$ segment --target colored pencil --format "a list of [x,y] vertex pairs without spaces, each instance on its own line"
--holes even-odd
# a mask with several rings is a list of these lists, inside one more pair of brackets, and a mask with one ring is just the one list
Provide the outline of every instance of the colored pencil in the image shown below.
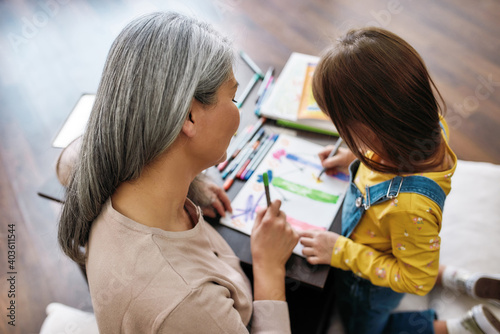
[[227,160],[217,166],[218,170],[222,172],[228,165],[231,161],[235,159],[247,142],[252,139],[252,138],[260,129],[266,120],[266,117],[261,117],[254,125],[249,128],[237,143],[233,148],[232,152],[227,154]]
[[263,145],[265,141],[268,137],[267,137],[263,139],[261,138],[254,143],[253,149],[251,153],[244,163],[243,163],[241,168],[240,168],[239,172],[236,176],[236,178],[243,180],[242,176],[243,174],[247,169],[248,165],[249,165],[261,146],[262,145]]
[[255,171],[258,166],[279,136],[278,134],[274,134],[269,138],[268,139],[262,147],[263,148],[259,148],[259,151],[251,162],[243,176],[244,180],[248,180]]
[[266,142],[260,150],[259,148],[259,150],[254,158],[248,167],[248,175],[244,175],[245,180],[249,178],[251,175],[257,168],[261,162],[265,157],[267,153],[270,149],[278,137],[278,136],[279,135],[275,134],[271,136],[270,136]]
[[247,85],[245,89],[240,95],[237,102],[236,106],[240,109],[248,96],[255,85],[261,78],[261,75],[257,73],[255,73]]
[[240,166],[240,163],[244,163],[250,154],[251,154],[252,148],[255,142],[261,137],[263,132],[264,132],[264,129],[260,129],[258,133],[248,142],[246,143],[244,147],[235,159],[233,159],[222,175],[223,180],[224,179],[236,169]]
[[264,76],[262,71],[244,51],[240,51],[239,53],[241,58],[243,59],[248,66],[252,69],[254,73],[259,74],[260,78],[261,78]]
[[248,141],[247,137],[251,134],[253,127],[253,125],[248,125],[245,129],[243,134],[233,143],[231,151],[228,151],[226,160],[223,162],[218,164],[217,167],[219,171],[223,171],[225,167],[227,167],[228,163],[234,158],[233,155],[238,149],[243,142],[243,144]]
[[237,177],[237,176],[240,172],[242,165],[247,159],[252,152],[252,148],[251,147],[247,147],[241,154],[241,159],[239,159],[239,161],[231,171],[226,177],[223,174],[222,178],[226,180],[225,181],[223,185],[223,189],[227,191]]
[[225,181],[223,184],[223,189],[226,191],[230,188],[233,183],[234,183],[235,177],[232,173]]
[[[248,159],[253,153],[255,149],[259,144],[259,142],[262,137],[264,133],[264,128],[255,137],[257,140],[248,146],[245,150],[240,153],[241,157],[238,158],[238,162],[227,177],[225,183],[224,181],[223,187],[226,191],[230,188],[234,181],[241,173],[244,169],[247,163]],[[225,178],[223,174],[223,179]]]
[[231,175],[243,158],[249,150],[249,146],[245,146],[241,151],[236,158],[231,161],[228,166],[223,172],[221,176],[223,178],[221,179],[225,179],[230,175]]
[[271,91],[273,86],[274,76],[271,76],[268,80],[265,87],[263,92],[259,98],[257,102],[255,107],[254,112],[257,116],[260,116],[260,110],[262,105],[264,101],[267,97]]
[[256,102],[257,104],[263,94],[268,84],[269,80],[273,75],[274,71],[274,67],[270,66],[272,67],[269,67],[263,79],[258,91],[257,96]]
[[[341,137],[339,137],[334,147],[328,156],[327,159],[334,156],[336,154],[337,154],[339,148],[343,141]],[[322,175],[326,170],[324,167],[318,176],[318,181]]]

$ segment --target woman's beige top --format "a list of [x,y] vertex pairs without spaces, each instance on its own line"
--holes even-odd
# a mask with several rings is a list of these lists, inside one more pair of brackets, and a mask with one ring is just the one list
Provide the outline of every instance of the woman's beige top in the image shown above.
[[251,286],[240,266],[239,260],[225,241],[202,217],[200,209],[188,200],[185,205],[196,224],[191,230],[180,232],[169,232],[139,224],[114,210],[109,199],[101,213],[92,225],[88,247],[87,272],[92,302],[101,334],[116,333],[247,333],[251,321],[251,333],[290,333],[290,327],[287,303],[282,301],[253,301]]

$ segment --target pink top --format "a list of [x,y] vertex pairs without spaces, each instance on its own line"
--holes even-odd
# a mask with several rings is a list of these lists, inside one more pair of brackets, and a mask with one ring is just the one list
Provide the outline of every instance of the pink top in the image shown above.
[[88,244],[87,273],[92,301],[100,333],[248,333],[250,328],[252,333],[290,333],[290,327],[287,303],[282,301],[253,301],[251,286],[240,266],[239,260],[224,239],[204,220],[198,207],[187,199],[186,206],[196,224],[191,230],[179,232],[170,232],[137,223],[115,211],[109,199],[105,204],[101,213],[93,223]]

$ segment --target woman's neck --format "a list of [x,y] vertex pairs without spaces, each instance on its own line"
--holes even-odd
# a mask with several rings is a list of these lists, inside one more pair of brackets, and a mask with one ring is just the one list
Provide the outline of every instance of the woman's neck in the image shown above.
[[119,186],[111,197],[113,208],[125,216],[141,224],[169,231],[184,231],[192,228],[194,223],[189,214],[184,207],[190,183],[194,177],[182,163],[174,163],[175,159],[165,157],[161,157],[153,163],[145,167],[139,178],[133,181],[125,182],[119,185]]

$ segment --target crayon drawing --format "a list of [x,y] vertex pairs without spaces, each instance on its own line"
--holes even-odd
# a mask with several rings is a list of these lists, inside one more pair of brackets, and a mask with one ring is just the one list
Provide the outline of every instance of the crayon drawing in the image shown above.
[[[312,229],[329,229],[342,203],[343,198],[348,186],[348,175],[340,174],[333,177],[324,174],[319,182],[316,176],[323,170],[317,154],[323,146],[294,137],[281,134],[270,150],[252,175],[232,202],[233,215],[220,220],[225,225],[250,235],[257,211],[267,206],[262,174],[268,172],[269,186],[271,200],[280,199],[282,203],[281,210],[286,213],[288,222],[297,230]],[[300,243],[293,252],[302,256]]]

